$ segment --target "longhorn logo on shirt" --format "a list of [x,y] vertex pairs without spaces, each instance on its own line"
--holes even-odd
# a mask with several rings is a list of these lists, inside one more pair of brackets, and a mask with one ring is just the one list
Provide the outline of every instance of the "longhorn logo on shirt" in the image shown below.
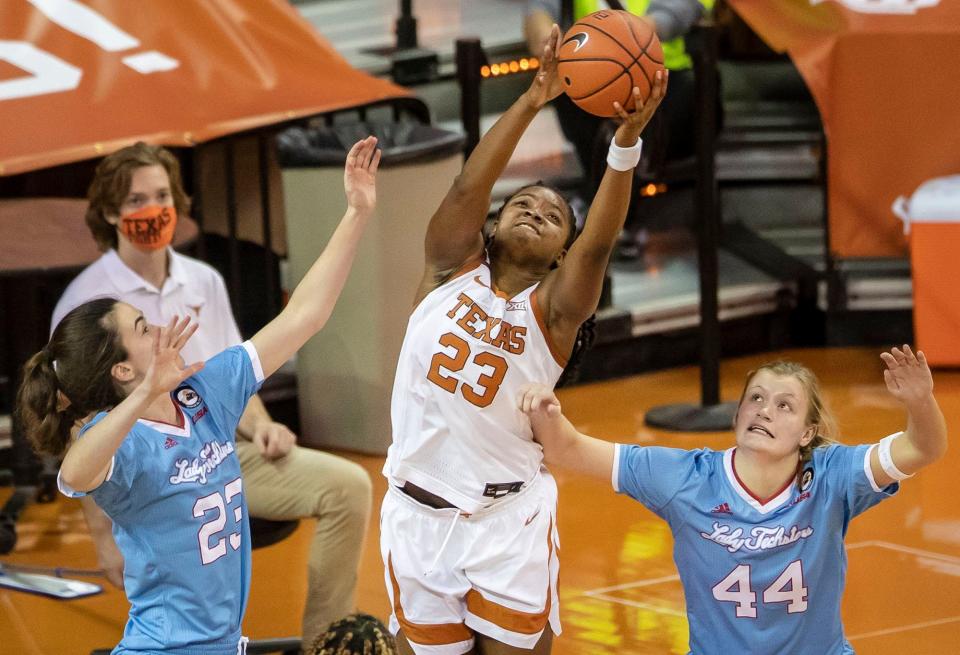
[[202,401],[202,399],[193,388],[187,385],[185,385],[177,389],[175,396],[178,403],[183,407],[187,409],[191,409],[197,407]]

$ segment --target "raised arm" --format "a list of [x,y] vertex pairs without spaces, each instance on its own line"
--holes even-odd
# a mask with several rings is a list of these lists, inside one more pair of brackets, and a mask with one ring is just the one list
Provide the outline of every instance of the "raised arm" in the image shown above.
[[547,44],[543,48],[540,68],[530,88],[506,111],[480,140],[430,221],[425,241],[425,273],[416,298],[417,302],[440,284],[465,262],[481,254],[483,250],[482,229],[488,213],[493,186],[504,170],[522,135],[539,110],[563,90],[556,72],[557,65],[555,56],[560,35],[559,28],[553,24]]
[[549,465],[554,465],[569,469],[598,479],[607,480],[611,479],[615,447],[613,443],[590,437],[579,432],[562,413],[560,403],[552,389],[542,384],[527,384],[522,387],[518,397],[518,404],[521,409],[530,419],[535,439],[543,447],[545,462]]
[[338,226],[323,252],[298,284],[282,312],[250,339],[258,352],[265,377],[271,375],[325,325],[345,284],[364,229],[376,205],[376,174],[380,159],[375,137],[369,137],[354,145],[348,154],[344,174],[344,184],[348,207]]
[[189,317],[178,322],[175,316],[168,325],[155,333],[153,357],[141,383],[120,403],[90,429],[68,449],[60,468],[60,480],[68,487],[76,491],[85,492],[97,488],[106,478],[112,458],[136,422],[158,398],[173,391],[181,382],[203,368],[203,362],[183,367],[179,352],[197,328],[197,324],[190,325]]
[[[884,377],[886,385],[891,394],[905,405],[907,413],[907,424],[904,433],[889,442],[889,453],[893,464],[902,474],[911,475],[942,457],[947,447],[947,430],[944,417],[933,394],[933,378],[922,350],[915,354],[907,344],[902,349],[894,348],[880,355],[886,367]],[[881,460],[880,448],[874,448],[871,457],[871,467],[875,479],[880,486],[886,486],[896,479],[886,471]]]
[[[548,328],[559,343],[571,343],[579,325],[594,312],[600,297],[604,275],[610,255],[624,223],[630,199],[635,163],[617,166],[627,170],[620,170],[608,165],[585,221],[583,232],[574,242],[561,265],[546,277],[538,294],[546,315]],[[646,103],[641,102],[638,87],[633,90],[637,110],[628,114],[618,102],[614,106],[622,121],[615,134],[614,142],[617,148],[638,148],[639,136],[662,100],[667,87],[667,72],[657,73],[652,92]]]

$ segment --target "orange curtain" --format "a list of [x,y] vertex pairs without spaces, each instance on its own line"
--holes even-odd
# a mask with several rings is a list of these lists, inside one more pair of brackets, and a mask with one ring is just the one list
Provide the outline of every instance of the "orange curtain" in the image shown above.
[[232,133],[301,117],[410,94],[402,88],[354,69],[284,0],[5,0],[0,15],[0,175],[7,175],[99,156],[137,140],[176,146],[189,145]]
[[955,0],[727,0],[746,22],[775,50],[789,54],[809,86],[822,115],[828,139],[830,249],[840,258],[902,256],[907,252],[901,224],[890,209],[897,196],[909,196],[925,180],[960,173],[960,72],[960,3]]

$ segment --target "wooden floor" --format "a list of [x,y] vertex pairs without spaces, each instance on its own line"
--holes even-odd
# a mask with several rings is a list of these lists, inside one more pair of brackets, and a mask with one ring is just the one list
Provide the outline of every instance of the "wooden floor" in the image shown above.
[[[557,470],[560,494],[562,636],[554,642],[557,655],[618,655],[638,653],[686,653],[687,635],[682,592],[671,555],[672,541],[666,525],[636,502],[614,495],[608,487]],[[905,483],[900,494],[854,521],[848,535],[849,569],[843,612],[847,634],[859,654],[909,653],[915,655],[960,652],[960,504],[951,484],[960,468],[960,448],[955,444],[943,461]],[[651,430],[642,424],[645,410],[659,404],[695,400],[698,395],[698,369],[686,368],[574,388],[561,395],[567,415],[585,432],[606,439],[639,444],[724,448],[731,444],[732,434],[671,434]],[[904,426],[902,410],[883,388],[878,351],[857,349],[820,349],[771,354],[726,361],[722,373],[724,399],[737,399],[746,371],[760,362],[779,356],[800,360],[819,372],[848,444],[873,441]],[[127,611],[123,595],[112,589],[89,599],[61,602],[9,591],[0,591],[0,654],[71,654],[117,643]],[[303,598],[305,553],[312,526],[305,521],[294,535],[278,545],[255,552],[252,594],[244,631],[253,638],[296,634]],[[62,498],[53,504],[29,506],[20,523],[17,549],[5,562],[94,568],[96,558],[77,503]],[[377,544],[376,511],[362,558],[358,605],[364,610],[384,617],[388,611]],[[936,392],[952,429],[960,425],[960,372],[936,372]],[[379,499],[386,485],[379,472],[383,458],[350,456],[369,470]],[[0,490],[1,501],[10,490]]]

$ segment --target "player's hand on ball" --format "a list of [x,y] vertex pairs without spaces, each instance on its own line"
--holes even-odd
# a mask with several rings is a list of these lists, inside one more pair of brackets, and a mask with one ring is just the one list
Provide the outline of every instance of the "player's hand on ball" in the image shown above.
[[530,102],[536,109],[540,108],[563,92],[563,86],[557,71],[557,56],[561,34],[558,26],[554,23],[542,52],[538,71],[530,88],[527,93]]
[[665,95],[669,76],[669,71],[663,70],[656,73],[651,93],[644,103],[639,87],[634,87],[632,91],[635,111],[629,112],[618,102],[614,102],[614,109],[621,121],[616,133],[616,142],[618,146],[629,147],[636,143],[637,138],[649,122]]
[[526,414],[531,417],[538,416],[559,417],[562,410],[560,402],[551,387],[538,383],[529,383],[522,386],[518,394],[518,407]]

